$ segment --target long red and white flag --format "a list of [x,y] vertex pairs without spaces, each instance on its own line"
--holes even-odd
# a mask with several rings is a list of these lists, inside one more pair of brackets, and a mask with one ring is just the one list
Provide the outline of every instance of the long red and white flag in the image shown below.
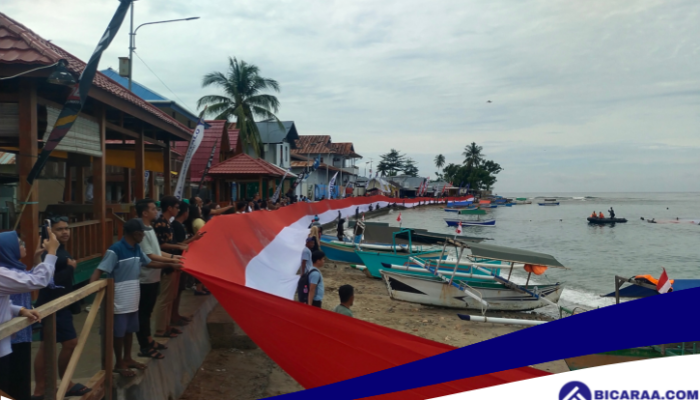
[[[186,254],[185,271],[195,276],[210,289],[220,304],[255,343],[277,364],[305,388],[317,387],[368,374],[450,351],[456,348],[358,319],[350,318],[293,301],[299,278],[297,272],[311,222],[317,214],[321,224],[330,223],[339,217],[349,218],[357,212],[366,213],[371,205],[373,209],[395,203],[397,199],[380,196],[371,196],[311,203],[299,202],[272,212],[257,212],[216,216],[201,229],[207,233],[201,240],[191,243]],[[397,397],[390,394],[376,398],[426,399],[545,375],[549,373],[528,367],[514,369],[405,391]],[[343,363],[325,363],[328,352],[307,352],[300,359],[290,348],[320,348],[328,350]],[[404,206],[409,209],[418,204],[419,200],[406,199]],[[358,340],[363,341],[363,351],[356,351]]]
[[662,294],[669,292],[670,289],[672,289],[672,283],[669,279],[664,267],[664,269],[658,281],[657,286],[657,291]]

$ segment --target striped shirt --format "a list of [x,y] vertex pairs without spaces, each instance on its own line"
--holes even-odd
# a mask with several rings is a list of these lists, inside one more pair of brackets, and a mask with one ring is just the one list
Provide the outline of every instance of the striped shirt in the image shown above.
[[124,238],[108,249],[99,266],[98,269],[107,273],[108,277],[114,279],[115,286],[114,291],[114,314],[124,314],[138,311],[140,297],[139,276],[142,266],[148,265],[151,261],[146,254],[141,251],[139,244],[135,244],[132,248]]

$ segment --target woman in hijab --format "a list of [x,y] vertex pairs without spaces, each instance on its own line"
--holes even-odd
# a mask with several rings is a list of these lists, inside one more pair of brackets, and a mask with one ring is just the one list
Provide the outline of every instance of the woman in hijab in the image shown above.
[[[15,231],[0,233],[0,325],[16,316],[26,317],[33,321],[39,321],[39,314],[31,308],[31,296],[30,291],[40,289],[50,285],[55,268],[56,254],[59,244],[56,236],[49,230],[49,237],[37,251],[48,251],[45,260],[30,271],[26,271],[26,266],[19,260],[26,256],[27,251],[23,241],[19,239]],[[20,399],[29,399],[31,395],[31,326],[18,332],[11,338],[0,339],[0,389],[13,398]]]
[[314,239],[314,244],[313,248],[310,249],[312,253],[316,251],[320,250],[320,238],[319,231],[317,226],[313,226],[310,230],[308,237]]

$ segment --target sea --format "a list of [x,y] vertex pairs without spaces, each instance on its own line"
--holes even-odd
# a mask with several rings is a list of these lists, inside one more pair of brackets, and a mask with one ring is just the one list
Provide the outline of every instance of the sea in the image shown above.
[[[490,209],[489,214],[497,220],[494,227],[463,226],[463,235],[491,238],[486,243],[546,253],[553,256],[569,269],[564,270],[550,268],[545,274],[531,278],[532,283],[566,282],[559,305],[569,308],[580,307],[588,310],[613,304],[614,298],[600,296],[614,291],[614,275],[625,277],[648,274],[658,278],[664,267],[670,279],[679,278],[700,279],[700,193],[497,193],[504,197],[526,197],[532,204]],[[454,233],[455,229],[447,226],[443,219],[457,216],[453,213],[447,213],[437,206],[402,211],[402,226],[420,228],[443,233]],[[589,224],[586,219],[593,212],[603,212],[607,218],[610,207],[614,209],[617,218],[626,218],[629,222],[602,226]],[[371,220],[398,226],[397,211]],[[560,206],[538,206],[537,201],[556,197],[560,202]],[[515,270],[513,281],[525,283],[526,272]],[[558,315],[556,308],[550,306],[535,311],[542,314]],[[652,218],[658,223],[647,223]]]

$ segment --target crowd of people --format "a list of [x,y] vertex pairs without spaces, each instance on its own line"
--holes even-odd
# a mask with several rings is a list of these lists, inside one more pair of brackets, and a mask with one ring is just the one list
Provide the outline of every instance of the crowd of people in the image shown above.
[[[139,356],[163,361],[167,347],[155,338],[175,339],[183,333],[182,328],[191,322],[191,316],[180,315],[179,308],[181,294],[190,286],[197,297],[211,294],[198,280],[182,272],[183,254],[191,243],[204,237],[202,229],[208,221],[219,215],[274,210],[301,201],[309,201],[304,197],[285,196],[274,202],[259,196],[223,208],[198,196],[182,202],[173,196],[163,196],[158,203],[150,198],[135,202],[136,217],[125,223],[121,240],[109,247],[90,279],[91,283],[105,276],[114,280],[114,336],[115,372],[126,378],[135,376],[135,370],[144,370],[146,366],[132,358],[133,338],[136,334]],[[0,233],[0,324],[20,315],[38,323],[39,315],[32,307],[31,291],[40,290],[34,308],[69,294],[73,289],[73,276],[78,263],[67,250],[67,242],[81,238],[72,238],[68,217],[51,217],[51,228],[47,228],[48,238],[40,242],[33,255],[33,268],[29,269],[21,260],[26,254],[25,244],[14,231]],[[61,345],[57,363],[58,376],[62,378],[78,342],[73,316],[83,311],[77,303],[56,312],[56,338],[43,338],[34,360],[35,390],[31,392],[33,327],[28,327],[9,338],[0,340],[0,389],[17,400],[40,400],[44,398],[46,384],[43,340],[54,340]],[[301,259],[298,300],[321,308],[325,293],[322,271],[325,255],[320,247],[323,228],[315,215]],[[339,288],[340,302],[333,311],[352,317],[354,290],[349,284]],[[67,396],[82,396],[92,390],[82,384],[70,382]],[[338,216],[338,237],[342,241],[344,219]]]

